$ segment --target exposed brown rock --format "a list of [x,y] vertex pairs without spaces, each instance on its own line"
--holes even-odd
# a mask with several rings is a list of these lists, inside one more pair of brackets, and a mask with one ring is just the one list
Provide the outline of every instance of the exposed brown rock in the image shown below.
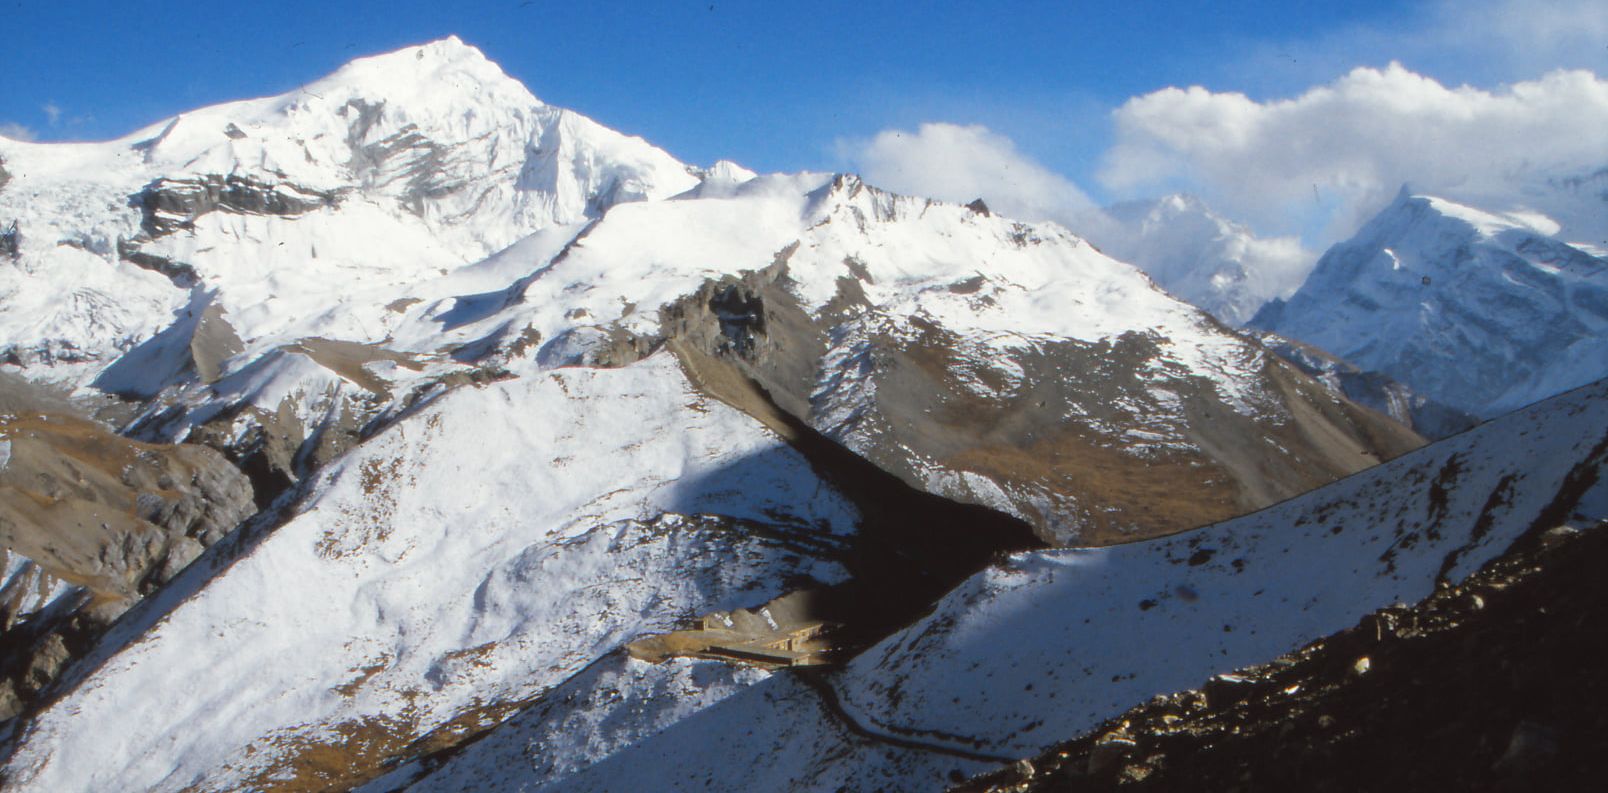
[[[913,334],[879,329],[889,321],[866,303],[853,262],[846,262],[837,298],[815,317],[805,312],[793,295],[787,273],[791,245],[767,269],[714,281],[662,311],[661,327],[684,362],[696,351],[695,367],[714,395],[758,416],[738,393],[719,384],[752,381],[784,412],[827,434],[912,486],[961,500],[1009,509],[1033,524],[1047,541],[1101,545],[1170,533],[1253,511],[1416,448],[1424,440],[1392,419],[1330,394],[1319,382],[1272,355],[1261,354],[1261,389],[1267,402],[1249,415],[1227,404],[1212,383],[1199,376],[1172,376],[1164,382],[1181,404],[1180,420],[1152,394],[1162,339],[1136,331],[1093,344],[1069,340],[1036,342],[1010,354],[1010,377],[993,357],[968,348],[965,338],[920,318],[905,318]],[[869,331],[870,353],[858,366],[869,367],[873,398],[850,427],[824,427],[819,387],[831,374],[822,368],[830,344],[850,326]],[[1146,445],[1128,440],[1125,431],[1154,423],[1177,442]],[[961,474],[978,474],[1001,486],[994,494],[971,488]],[[987,300],[983,282],[950,287]],[[949,472],[946,483],[931,480],[934,471]],[[1247,340],[1248,355],[1260,349]]]
[[200,446],[147,444],[127,439],[79,415],[64,402],[19,379],[0,378],[0,443],[5,445],[4,463],[0,465],[0,550],[29,560],[31,575],[80,588],[62,607],[20,618],[12,611],[0,636],[0,688],[21,704],[32,700],[100,629],[146,594],[170,578],[255,511],[250,482],[218,452]]
[[1608,637],[1600,628],[1608,614],[1608,589],[1599,573],[1608,561],[1608,524],[1585,531],[1550,532],[1526,539],[1460,585],[1444,587],[1419,605],[1390,607],[1362,618],[1358,625],[1264,665],[1238,671],[1232,695],[1220,684],[1164,696],[1112,720],[1104,731],[1122,724],[1135,746],[1115,760],[1101,732],[1063,744],[1035,759],[1030,779],[1005,770],[957,788],[964,791],[1066,791],[1127,790],[1540,791],[1597,789],[1608,770],[1608,681],[1600,674]]

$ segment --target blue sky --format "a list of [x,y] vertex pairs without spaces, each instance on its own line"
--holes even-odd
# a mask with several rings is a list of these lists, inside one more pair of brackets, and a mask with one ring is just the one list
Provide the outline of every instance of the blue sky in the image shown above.
[[[1104,140],[1104,113],[1130,96],[1170,85],[1194,84],[1261,94],[1288,88],[1278,73],[1233,73],[1232,60],[1259,43],[1293,41],[1347,24],[1385,25],[1402,16],[1395,3],[1226,2],[1213,4],[1044,2],[937,4],[826,2],[795,4],[731,2],[572,3],[541,0],[462,4],[400,0],[378,3],[134,3],[118,2],[19,2],[6,14],[13,35],[0,53],[0,121],[24,124],[44,139],[110,138],[191,107],[284,91],[329,72],[349,59],[455,33],[483,50],[545,101],[572,107],[615,127],[643,135],[687,160],[705,162],[726,156],[765,170],[822,167],[836,139],[931,120],[982,123],[1004,133],[1050,164],[1070,170]],[[60,108],[54,124],[45,107]]]
[[[355,58],[454,33],[482,50],[545,101],[574,108],[612,127],[643,136],[690,163],[730,158],[760,171],[857,166],[855,145],[886,129],[913,130],[926,121],[983,126],[1009,140],[1017,154],[1066,178],[1101,202],[1152,187],[1120,187],[1107,177],[1114,137],[1113,111],[1132,98],[1171,86],[1198,85],[1263,101],[1294,97],[1360,66],[1385,67],[1392,61],[1449,86],[1466,83],[1492,90],[1563,66],[1605,72],[1604,13],[1576,0],[1560,4],[1504,0],[1409,2],[1014,2],[937,4],[834,2],[795,4],[736,2],[569,3],[540,0],[456,4],[407,0],[344,3],[0,2],[10,33],[0,53],[0,130],[45,140],[107,139],[192,107],[289,90]],[[1210,196],[1214,188],[1185,175],[1153,187],[1192,187]],[[1514,38],[1515,19],[1539,32]]]

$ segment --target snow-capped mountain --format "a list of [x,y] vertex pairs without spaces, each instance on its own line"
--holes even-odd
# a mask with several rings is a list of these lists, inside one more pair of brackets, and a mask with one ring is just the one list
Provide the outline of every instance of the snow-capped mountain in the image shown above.
[[1085,214],[1076,229],[1107,254],[1139,267],[1169,292],[1205,310],[1227,324],[1237,327],[1245,324],[1266,301],[1291,296],[1309,270],[1312,260],[1295,237],[1258,238],[1248,229],[1217,214],[1196,197],[1176,193],[1156,200],[1123,203]]
[[[538,700],[563,719],[586,719],[551,697],[619,674],[618,647],[710,611],[756,606],[786,592],[875,577],[947,587],[1000,552],[1045,542],[1107,542],[1168,533],[1265,506],[1415,448],[1422,440],[1396,423],[1356,406],[1064,229],[878,190],[847,174],[757,175],[730,162],[691,169],[651,146],[539,101],[474,49],[451,39],[360,61],[288,95],[201,109],[114,142],[83,144],[1,143],[0,224],[16,219],[0,268],[7,369],[33,380],[118,396],[135,416],[122,427],[152,455],[199,444],[223,451],[252,482],[261,511],[101,635],[82,638],[82,656],[14,727],[4,778],[8,789],[214,790],[351,784],[455,744]],[[710,684],[677,710],[688,713],[760,678],[681,664],[689,685]],[[25,564],[6,559],[9,577],[31,587]]]
[[[912,421],[883,431],[870,422],[901,408],[902,376],[952,384],[972,419],[1025,403],[1098,404],[1067,380],[994,374],[1012,363],[1072,350],[1076,378],[1108,377],[1153,428],[1107,456],[1188,484],[1164,466],[1191,459],[1188,405],[1217,406],[1216,421],[1267,429],[1270,459],[1291,459],[1288,447],[1338,455],[1345,446],[1298,446],[1316,426],[1357,433],[1355,451],[1392,426],[1339,402],[1126,267],[1063,233],[980,216],[968,209],[882,194],[845,177],[759,177],[716,196],[619,205],[560,244],[546,231],[430,289],[457,288],[408,306],[376,367],[318,345],[231,358],[217,381],[182,391],[160,421],[182,436],[204,425],[222,404],[286,405],[287,383],[312,383],[318,393],[344,393],[320,355],[374,397],[377,432],[315,474],[290,518],[255,543],[224,545],[165,594],[107,638],[62,699],[41,714],[23,737],[10,769],[19,790],[133,781],[155,789],[228,789],[286,775],[375,773],[379,762],[495,720],[633,637],[711,609],[765,602],[785,583],[841,579],[840,547],[859,531],[853,510],[769,429],[708,395],[771,419],[763,394],[742,384],[764,377],[772,400],[891,470],[924,459],[908,447],[933,440],[913,433],[897,458],[894,431],[933,431]],[[1001,486],[939,456],[916,482],[938,491]],[[315,765],[330,744],[366,740],[369,753],[332,772]],[[88,723],[142,725],[117,754],[97,745]],[[198,709],[178,709],[154,694],[183,684]],[[943,354],[913,373],[877,360]],[[483,292],[460,287],[500,273],[507,287]],[[1001,448],[977,430],[944,441]],[[300,582],[307,599],[276,595],[287,579]],[[1151,323],[1146,334],[1127,329],[1136,315]],[[492,371],[478,388],[462,372]],[[1154,395],[1170,383],[1176,402]]]
[[1496,214],[1431,196],[1405,192],[1349,240],[1328,250],[1304,285],[1287,302],[1270,302],[1250,324],[1313,345],[1369,371],[1379,372],[1442,404],[1482,417],[1490,417],[1598,378],[1608,369],[1608,258],[1555,237],[1558,225],[1534,214]]
[[[362,342],[383,340],[397,318],[376,296],[483,258],[546,226],[583,222],[619,202],[671,196],[699,183],[687,168],[662,151],[566,110],[545,105],[473,48],[451,38],[354,63],[285,95],[198,109],[106,143],[34,144],[0,138],[0,161],[10,176],[0,188],[0,227],[13,228],[9,266],[0,271],[0,322],[6,360],[25,367],[54,363],[48,378],[84,384],[120,355],[168,326],[206,293],[254,351],[315,334]],[[104,384],[111,389],[153,393],[164,384],[123,377]]]
[[[961,584],[930,614],[825,676],[797,673],[747,681],[711,671],[696,696],[666,695],[698,673],[684,664],[656,666],[620,658],[555,692],[569,701],[590,702],[583,728],[567,713],[532,708],[407,788],[422,791],[742,790],[939,789],[1084,732],[1158,693],[1198,685],[1217,672],[1262,662],[1347,626],[1374,609],[1427,597],[1441,580],[1458,582],[1519,538],[1561,525],[1589,526],[1608,516],[1608,381],[1599,381],[1258,513],[1164,539],[1099,549],[1050,550],[1017,555]],[[374,785],[372,791],[395,789],[426,769],[412,767]]]
[[[600,340],[623,343],[638,357],[667,337],[657,311],[696,292],[706,280],[754,272],[732,295],[764,309],[805,314],[786,335],[751,329],[765,343],[734,357],[789,412],[919,487],[1020,514],[1049,536],[1089,540],[1173,530],[1264,505],[1412,447],[1416,439],[1310,389],[1306,380],[1066,232],[873,190],[854,179],[817,175],[758,178],[731,163],[691,170],[650,146],[539,102],[471,47],[449,40],[360,61],[286,96],[207,108],[109,144],[4,145],[12,180],[0,193],[0,218],[18,215],[22,244],[13,279],[14,359],[36,378],[65,379],[136,398],[162,395],[133,428],[144,440],[200,440],[227,448],[273,492],[355,444],[377,416],[394,415],[441,382],[491,377],[508,351],[541,341],[540,360],[563,364]],[[1142,498],[1128,480],[1151,480],[1159,470],[1181,475]],[[1277,442],[1245,444],[1235,435],[1253,426]],[[749,333],[729,316],[706,328]]]

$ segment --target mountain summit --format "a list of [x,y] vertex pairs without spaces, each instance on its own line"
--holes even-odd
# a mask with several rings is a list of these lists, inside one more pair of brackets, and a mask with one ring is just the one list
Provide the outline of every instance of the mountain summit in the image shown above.
[[[53,378],[88,383],[112,360],[158,331],[197,301],[190,290],[206,292],[245,337],[329,334],[364,341],[383,339],[396,316],[380,306],[351,306],[351,295],[411,282],[473,263],[544,227],[584,222],[620,202],[668,197],[699,184],[687,167],[657,148],[566,110],[543,104],[474,48],[452,38],[351,63],[327,77],[280,96],[230,103],[181,114],[116,141],[85,144],[33,144],[0,139],[0,160],[11,177],[0,191],[0,218],[14,229],[7,252],[14,266],[0,273],[0,327],[4,357],[22,366],[50,365]],[[108,388],[149,392],[161,384],[118,382]],[[69,283],[75,300],[57,299]]]
[[1367,370],[1380,372],[1441,403],[1481,417],[1490,417],[1585,383],[1608,371],[1608,261],[1595,251],[1559,240],[1557,224],[1534,213],[1496,213],[1405,190],[1351,239],[1328,250],[1304,285],[1287,302],[1273,301],[1250,324],[1321,348]]

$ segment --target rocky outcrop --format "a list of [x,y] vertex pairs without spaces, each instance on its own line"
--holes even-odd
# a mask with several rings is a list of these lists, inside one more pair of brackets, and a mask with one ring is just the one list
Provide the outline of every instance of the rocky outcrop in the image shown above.
[[142,211],[142,230],[153,239],[193,227],[195,220],[213,211],[263,215],[294,216],[337,204],[340,196],[335,192],[311,190],[288,182],[268,182],[250,176],[208,174],[187,178],[157,178],[130,199],[130,203]]
[[129,205],[141,211],[141,233],[130,239],[118,239],[116,245],[118,257],[135,265],[165,275],[180,288],[192,288],[201,280],[193,265],[141,249],[153,240],[195,228],[196,219],[213,212],[292,217],[339,204],[340,192],[314,190],[286,182],[273,182],[238,174],[207,174],[188,178],[157,178],[128,199]]
[[75,413],[70,406],[9,375],[0,381],[0,434],[5,452],[0,469],[0,549],[27,562],[47,587],[57,580],[79,592],[14,621],[0,635],[0,687],[23,703],[32,698],[61,670],[61,647],[71,655],[82,649],[87,638],[179,571],[255,511],[250,483],[219,452],[193,445],[153,445],[128,440]]
[[0,255],[14,261],[20,256],[22,237],[18,222],[14,219],[0,234]]

